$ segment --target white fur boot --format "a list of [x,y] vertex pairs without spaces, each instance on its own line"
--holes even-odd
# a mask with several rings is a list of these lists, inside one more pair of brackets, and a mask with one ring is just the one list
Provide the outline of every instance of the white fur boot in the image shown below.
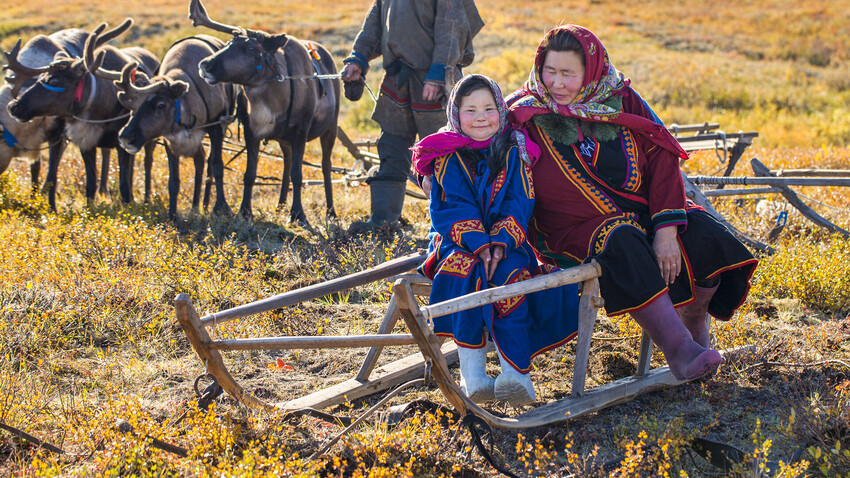
[[536,396],[529,374],[523,374],[518,371],[499,353],[499,356],[502,372],[496,379],[494,391],[496,399],[506,401],[512,406],[519,406],[534,401]]
[[470,348],[459,346],[457,347],[461,373],[460,386],[463,392],[473,401],[478,403],[495,400],[494,389],[495,380],[487,375],[485,370],[486,360],[486,347]]

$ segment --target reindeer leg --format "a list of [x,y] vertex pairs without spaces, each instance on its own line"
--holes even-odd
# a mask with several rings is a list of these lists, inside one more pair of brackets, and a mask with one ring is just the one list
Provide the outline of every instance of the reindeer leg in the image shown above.
[[151,199],[152,175],[152,171],[153,155],[155,147],[155,143],[152,140],[144,145],[144,166],[145,170],[144,199],[144,204],[149,204]]
[[59,164],[66,145],[63,136],[64,122],[59,119],[54,127],[49,129],[46,133],[46,138],[50,145],[48,155],[48,170],[44,185],[48,198],[49,206],[51,210],[56,211],[56,201],[55,203],[58,171]]
[[134,170],[135,154],[129,153],[121,148],[117,148],[119,168],[119,189],[122,201],[126,204],[133,202],[133,190],[132,192]]
[[[209,129],[208,133],[210,140],[210,146],[209,161],[216,187],[216,200],[213,209],[214,213],[228,215],[233,214],[227,204],[224,191],[223,176],[224,167],[222,155],[222,150],[224,135],[223,128],[219,125],[215,125]],[[255,166],[254,174],[256,175],[256,161]]]
[[90,202],[94,200],[97,190],[97,153],[96,148],[92,148],[92,149],[80,152],[84,163],[86,179],[86,197]]
[[107,197],[109,196],[108,187],[109,165],[110,161],[111,152],[109,148],[100,148],[101,158],[101,164],[100,181],[98,189],[98,193],[102,196]]
[[278,205],[278,210],[281,210],[286,202],[291,180],[292,164],[292,160],[293,154],[290,142],[280,141],[279,142],[284,159],[284,166],[280,193]]
[[256,138],[249,126],[244,127],[246,150],[246,169],[243,178],[243,197],[239,212],[242,217],[248,220],[253,220],[252,205],[252,192],[256,178],[260,140]]
[[292,169],[293,201],[290,216],[290,222],[296,222],[305,227],[310,227],[304,212],[301,199],[302,181],[302,163],[306,142],[306,138],[299,138],[292,141]]
[[194,176],[194,183],[192,205],[192,209],[193,213],[198,213],[204,178],[204,168],[206,161],[205,152],[203,146],[199,146],[198,150],[196,150],[193,156],[194,168],[195,173]]
[[41,171],[42,157],[39,153],[35,160],[30,164],[30,168],[32,189],[32,194],[35,195],[38,193],[39,189],[40,171]]
[[322,149],[322,163],[321,161],[324,188],[326,199],[326,213],[327,217],[332,218],[336,217],[333,201],[333,196],[331,170],[332,162],[331,154],[336,138],[337,125],[334,125],[323,133],[320,138],[320,142]]
[[169,200],[168,213],[169,219],[173,221],[177,219],[177,203],[180,186],[179,167],[179,158],[166,143],[166,152],[168,160],[169,174],[168,184]]
[[204,186],[203,208],[206,213],[209,209],[211,194],[213,183],[213,178],[211,158],[206,155],[206,151],[202,144],[200,147],[202,155],[207,158],[206,170],[207,172],[205,177]]

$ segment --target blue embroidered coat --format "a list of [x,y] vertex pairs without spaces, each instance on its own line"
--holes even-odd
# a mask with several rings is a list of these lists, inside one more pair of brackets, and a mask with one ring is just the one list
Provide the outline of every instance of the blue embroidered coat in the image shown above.
[[[507,150],[505,168],[488,184],[490,171],[486,161],[480,161],[473,167],[468,166],[457,152],[435,159],[430,208],[432,223],[428,256],[420,271],[433,280],[430,303],[436,303],[476,291],[520,281],[557,269],[551,266],[540,266],[527,240],[526,229],[534,207],[534,190],[529,168],[520,161],[517,148],[514,144]],[[459,346],[477,348],[485,346],[488,332],[502,355],[520,372],[528,372],[533,356],[563,344],[575,336],[577,328],[578,293],[576,284],[503,300],[492,304],[434,319],[435,334],[453,337]],[[488,285],[485,270],[477,253],[496,245],[504,247],[505,255]],[[490,150],[482,150],[486,157]]]

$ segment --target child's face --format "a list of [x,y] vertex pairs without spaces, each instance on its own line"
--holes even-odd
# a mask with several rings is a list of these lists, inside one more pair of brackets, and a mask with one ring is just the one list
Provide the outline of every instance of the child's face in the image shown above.
[[482,88],[472,91],[469,95],[460,98],[459,109],[459,116],[461,129],[462,133],[476,141],[483,141],[488,139],[494,135],[499,129],[499,113],[492,93],[487,89]]

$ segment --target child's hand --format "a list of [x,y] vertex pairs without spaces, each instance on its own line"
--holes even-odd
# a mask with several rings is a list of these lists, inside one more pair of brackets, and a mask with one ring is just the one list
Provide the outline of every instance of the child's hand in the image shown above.
[[492,257],[490,263],[490,269],[487,275],[488,281],[491,280],[496,270],[499,263],[504,257],[504,248],[501,246],[496,246],[492,248],[493,250]]
[[492,260],[490,249],[491,248],[487,248],[479,252],[478,256],[482,262],[487,280],[489,280],[491,276],[490,269],[490,264]]

